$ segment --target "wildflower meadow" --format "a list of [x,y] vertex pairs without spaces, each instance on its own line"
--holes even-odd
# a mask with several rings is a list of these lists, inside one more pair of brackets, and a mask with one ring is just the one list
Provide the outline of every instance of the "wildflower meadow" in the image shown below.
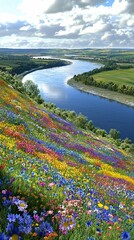
[[119,240],[117,239],[126,240],[134,239],[134,155],[126,152],[113,145],[108,138],[96,136],[93,132],[79,129],[73,124],[61,118],[35,102],[25,95],[25,96],[15,90],[0,78],[0,240],[15,240],[28,239],[54,240],[58,239],[63,240]]

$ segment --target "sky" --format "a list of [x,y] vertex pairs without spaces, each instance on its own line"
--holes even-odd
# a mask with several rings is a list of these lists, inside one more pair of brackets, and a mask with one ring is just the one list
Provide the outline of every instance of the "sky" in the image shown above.
[[116,48],[134,48],[134,0],[0,0],[0,48]]

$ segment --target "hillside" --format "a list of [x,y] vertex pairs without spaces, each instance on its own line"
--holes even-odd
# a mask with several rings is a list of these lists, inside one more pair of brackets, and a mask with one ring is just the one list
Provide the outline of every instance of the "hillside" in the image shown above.
[[83,131],[75,127],[75,125],[53,114],[33,101],[28,97],[22,95],[1,79],[0,80],[0,186],[1,190],[0,197],[0,239],[10,239],[14,240],[21,239],[40,239],[49,240],[53,239],[68,240],[86,240],[101,239],[105,240],[130,239],[134,239],[133,209],[134,205],[133,201],[134,179],[133,175],[134,169],[134,156],[112,145],[109,139],[98,137],[89,131]]

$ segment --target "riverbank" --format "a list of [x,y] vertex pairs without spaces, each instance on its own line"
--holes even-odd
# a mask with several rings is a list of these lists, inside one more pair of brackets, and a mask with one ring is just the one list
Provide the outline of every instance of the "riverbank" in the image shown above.
[[134,107],[134,97],[132,96],[127,95],[112,91],[105,89],[100,88],[92,86],[86,86],[86,85],[79,82],[74,81],[76,80],[71,79],[66,83],[71,86],[78,89],[78,90],[95,95],[97,95],[103,98],[104,98],[118,102],[126,105],[132,107]]
[[34,68],[30,70],[25,71],[22,73],[17,75],[22,78],[28,74],[38,70],[41,70],[51,68],[55,68],[65,66],[72,64],[72,62],[70,61],[66,61],[62,62],[63,63],[56,65],[58,66],[45,65],[47,66],[40,66],[36,68]]

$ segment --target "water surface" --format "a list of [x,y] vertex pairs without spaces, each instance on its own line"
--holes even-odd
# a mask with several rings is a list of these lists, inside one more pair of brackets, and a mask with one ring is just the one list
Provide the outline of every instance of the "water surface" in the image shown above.
[[118,103],[112,100],[110,100],[97,96],[80,91],[72,87],[67,84],[68,79],[75,75],[92,70],[95,68],[100,67],[98,64],[94,63],[87,62],[85,61],[73,60],[71,65],[60,67],[52,68],[41,70],[36,71],[26,75],[23,79],[23,81],[30,80],[37,84],[40,90],[42,97],[48,102],[53,102],[59,107],[63,109],[73,110],[77,112],[77,113],[81,112],[83,114],[88,117],[88,119],[93,121],[93,124],[97,127],[104,129],[108,131],[112,128],[117,129],[121,134],[121,138],[129,137],[134,143],[134,108]]

